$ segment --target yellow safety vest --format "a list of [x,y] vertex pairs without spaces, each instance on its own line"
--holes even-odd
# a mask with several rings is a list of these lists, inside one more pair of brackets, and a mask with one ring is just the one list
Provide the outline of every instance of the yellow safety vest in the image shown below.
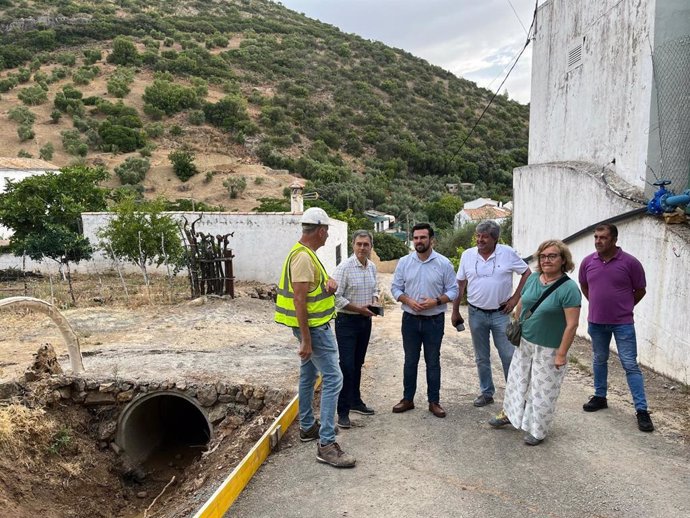
[[318,258],[312,250],[298,242],[291,250],[284,263],[281,277],[278,288],[276,301],[275,322],[294,328],[300,327],[296,314],[294,302],[294,293],[290,278],[290,263],[294,254],[300,251],[306,251],[320,271],[320,282],[314,290],[308,293],[306,301],[307,305],[308,327],[317,327],[330,321],[335,315],[335,296],[326,292],[326,283],[329,277],[325,269]]

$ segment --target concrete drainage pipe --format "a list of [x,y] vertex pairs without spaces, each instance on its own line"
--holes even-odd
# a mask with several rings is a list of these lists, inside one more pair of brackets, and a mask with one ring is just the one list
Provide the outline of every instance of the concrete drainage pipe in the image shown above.
[[145,463],[167,463],[175,458],[186,464],[198,456],[211,439],[212,426],[196,400],[182,393],[171,391],[160,391],[147,394],[134,400],[119,415],[115,442],[121,449],[124,456],[135,466]]

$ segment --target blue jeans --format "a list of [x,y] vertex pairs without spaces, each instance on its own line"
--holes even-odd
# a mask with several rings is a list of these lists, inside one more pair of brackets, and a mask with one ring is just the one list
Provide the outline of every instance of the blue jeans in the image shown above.
[[475,359],[478,372],[481,394],[492,398],[495,392],[490,361],[490,333],[501,360],[505,379],[507,378],[510,365],[515,348],[508,340],[505,331],[506,327],[510,320],[510,316],[499,311],[493,312],[486,312],[468,305],[468,318],[475,354]]
[[[322,377],[322,387],[320,409],[320,417],[321,423],[319,432],[321,445],[327,445],[335,442],[335,413],[338,396],[341,389],[343,380],[338,361],[338,350],[334,336],[328,323],[318,327],[310,328],[312,343],[312,355],[308,360],[301,360],[299,384],[299,413],[300,427],[304,430],[308,430],[315,422],[313,407],[314,387],[319,371]],[[299,328],[293,328],[293,334],[301,341],[301,334]]]
[[408,312],[403,312],[401,331],[403,340],[403,346],[405,355],[403,377],[403,383],[404,389],[403,398],[410,401],[414,400],[416,390],[418,366],[421,348],[423,345],[426,368],[427,391],[428,402],[438,403],[440,399],[440,385],[441,377],[440,354],[441,343],[444,333],[444,313],[432,317],[418,318]]
[[589,323],[588,332],[591,338],[593,351],[593,367],[595,396],[607,397],[607,382],[608,368],[607,364],[609,356],[611,336],[615,337],[619,360],[626,373],[626,378],[633,400],[636,411],[647,410],[647,403],[645,395],[643,376],[637,361],[637,353],[636,336],[634,324],[599,324]]
[[362,367],[364,363],[372,328],[372,322],[371,318],[358,315],[340,314],[336,317],[335,326],[335,331],[339,352],[340,366],[343,376],[343,387],[338,398],[337,409],[338,415],[347,416],[353,405],[364,405],[361,396],[360,388]]

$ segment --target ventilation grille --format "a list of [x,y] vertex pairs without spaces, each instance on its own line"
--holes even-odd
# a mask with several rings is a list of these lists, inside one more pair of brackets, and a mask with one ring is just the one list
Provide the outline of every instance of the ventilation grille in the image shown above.
[[568,49],[567,62],[567,71],[570,71],[582,65],[583,63],[583,48],[584,38],[577,38],[571,42],[571,44]]

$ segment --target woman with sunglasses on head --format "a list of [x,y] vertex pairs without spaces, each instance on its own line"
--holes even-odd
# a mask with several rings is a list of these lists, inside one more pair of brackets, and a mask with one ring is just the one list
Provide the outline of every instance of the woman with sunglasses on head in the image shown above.
[[581,302],[581,293],[576,283],[566,275],[575,269],[571,254],[567,246],[560,240],[549,240],[542,243],[535,254],[538,260],[536,271],[528,279],[521,293],[521,299],[514,311],[522,324],[522,337],[511,364],[506,384],[503,410],[488,422],[495,429],[510,424],[526,432],[523,442],[532,446],[540,444],[546,436],[554,416],[555,408],[562,381],[565,375],[568,351],[573,341],[578,324]]

